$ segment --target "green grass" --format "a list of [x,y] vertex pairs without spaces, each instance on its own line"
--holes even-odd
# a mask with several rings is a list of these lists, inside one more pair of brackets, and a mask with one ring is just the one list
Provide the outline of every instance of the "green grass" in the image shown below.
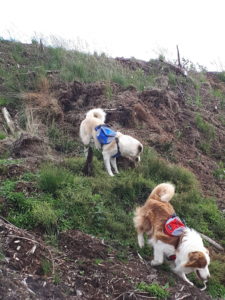
[[218,163],[218,166],[216,170],[214,170],[213,174],[217,179],[221,180],[225,180],[225,162],[222,162],[222,161]]
[[[4,84],[9,92],[16,92],[33,89],[37,88],[40,77],[46,76],[46,71],[53,70],[57,70],[61,79],[67,82],[69,81],[78,80],[82,82],[95,82],[99,81],[114,82],[124,87],[132,85],[139,90],[143,90],[147,87],[154,86],[154,74],[145,74],[142,69],[132,70],[122,65],[114,59],[108,58],[105,54],[97,55],[96,53],[92,55],[74,50],[67,50],[62,47],[44,47],[45,52],[41,52],[40,48],[37,43],[32,43],[28,49],[24,48],[23,45],[17,42],[12,42],[8,52],[8,54],[14,63],[6,68],[3,64],[0,70],[0,75],[4,80]],[[108,88],[107,94],[108,92],[107,98],[110,98],[112,92]],[[27,51],[30,55],[26,54]]]
[[18,159],[0,159],[0,167],[1,165],[5,166],[15,164],[21,164],[22,162],[22,160]]
[[7,105],[8,103],[7,99],[6,99],[2,97],[0,97],[0,107],[3,107]]
[[168,77],[169,83],[170,85],[175,86],[177,83],[177,78],[176,74],[175,74],[171,72],[169,74],[168,72]]
[[[192,227],[218,241],[225,246],[225,222],[224,217],[218,209],[214,199],[203,197],[200,191],[198,182],[194,175],[186,169],[175,165],[169,164],[163,160],[159,159],[155,152],[149,149],[145,149],[141,164],[135,169],[121,170],[120,174],[114,177],[107,176],[101,157],[94,159],[94,177],[85,177],[81,174],[84,163],[84,157],[69,158],[58,164],[48,164],[42,167],[38,173],[33,175],[26,173],[21,177],[3,181],[0,187],[0,196],[5,199],[0,208],[0,213],[15,225],[23,228],[32,229],[37,227],[51,236],[56,232],[71,229],[79,229],[85,232],[107,240],[117,245],[119,259],[126,260],[128,250],[137,251],[147,260],[153,253],[147,245],[142,249],[138,248],[132,220],[135,207],[142,205],[153,188],[159,183],[170,181],[176,185],[176,194],[172,202],[178,215],[186,220],[187,226]],[[222,294],[223,276],[223,267],[225,270],[225,262],[219,259],[214,259],[211,265],[212,279],[220,289]],[[28,195],[16,190],[17,183],[21,180],[30,181],[36,185],[36,191]],[[216,271],[214,264],[219,264],[220,272]],[[210,291],[215,292],[212,287]]]
[[158,299],[167,299],[169,296],[170,295],[168,291],[167,292],[167,287],[162,287],[158,284],[156,283],[148,284],[144,282],[140,282],[137,286],[137,289],[144,292],[148,292],[150,296],[156,297]]
[[51,144],[52,148],[59,152],[66,154],[68,154],[74,152],[79,152],[81,151],[81,147],[79,143],[70,137],[68,133],[56,127],[54,123],[53,123],[49,129],[48,132],[49,139]]
[[0,140],[2,140],[6,138],[6,134],[0,131]]
[[7,198],[9,206],[9,213],[11,217],[18,218],[20,226],[26,227],[28,223],[32,228],[33,223],[40,224],[47,229],[52,226],[57,226],[59,230],[78,228],[93,234],[115,240],[120,241],[133,247],[136,243],[132,220],[134,208],[138,205],[142,205],[151,191],[158,183],[170,181],[176,185],[176,194],[173,200],[177,213],[186,220],[188,226],[196,228],[201,232],[224,242],[225,230],[225,222],[213,199],[203,197],[199,191],[199,185],[194,175],[185,169],[168,163],[158,158],[152,150],[146,150],[143,155],[141,164],[137,168],[125,171],[121,170],[120,174],[112,178],[106,175],[102,160],[94,159],[94,177],[85,177],[81,174],[85,158],[70,158],[57,165],[48,164],[41,168],[39,173],[33,176],[25,173],[23,180],[35,182],[40,193],[26,196],[21,192],[15,191],[17,181],[7,180],[3,182],[0,188],[0,195]]
[[215,127],[209,123],[204,120],[202,116],[198,113],[197,113],[195,117],[195,123],[198,130],[202,133],[203,137],[203,138],[199,144],[199,147],[205,154],[210,155],[211,153],[211,148],[213,140],[215,139],[216,133]]
[[211,140],[215,138],[215,129],[212,125],[205,121],[201,115],[200,114],[196,114],[195,118],[195,122],[197,127],[205,136],[207,138]]
[[218,78],[223,82],[225,82],[225,72],[223,71],[224,72],[219,72],[217,75]]

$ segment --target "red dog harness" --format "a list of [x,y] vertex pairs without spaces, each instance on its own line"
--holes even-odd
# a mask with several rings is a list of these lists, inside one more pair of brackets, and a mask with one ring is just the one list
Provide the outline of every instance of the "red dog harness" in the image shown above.
[[178,216],[175,215],[177,214],[174,214],[166,221],[164,229],[165,233],[171,236],[180,236],[185,229],[186,227],[185,225]]
[[[169,235],[172,236],[180,236],[185,229],[186,227],[185,225],[178,216],[175,215],[177,214],[173,214],[166,222],[164,228],[164,232]],[[176,259],[176,255],[172,255],[167,258],[170,262],[171,261]]]

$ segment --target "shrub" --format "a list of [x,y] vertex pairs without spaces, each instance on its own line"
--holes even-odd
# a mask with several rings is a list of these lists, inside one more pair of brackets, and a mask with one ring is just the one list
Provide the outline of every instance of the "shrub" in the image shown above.
[[58,189],[62,188],[63,185],[67,185],[68,184],[73,183],[73,177],[71,173],[68,170],[51,165],[47,165],[41,169],[39,179],[39,187],[45,192],[55,195]]
[[38,225],[42,226],[44,229],[49,230],[54,227],[56,226],[58,218],[57,216],[57,212],[56,212],[51,204],[52,203],[49,203],[44,201],[34,202],[32,209],[31,214],[34,219],[34,222]]

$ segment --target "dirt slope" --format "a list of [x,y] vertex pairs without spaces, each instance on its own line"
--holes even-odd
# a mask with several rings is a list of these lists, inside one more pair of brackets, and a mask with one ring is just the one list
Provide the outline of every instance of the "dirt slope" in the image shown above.
[[[206,102],[200,107],[188,102],[187,96],[175,88],[171,89],[169,85],[165,88],[155,88],[140,92],[133,87],[124,89],[115,84],[112,84],[113,95],[108,100],[105,92],[109,85],[103,82],[87,84],[82,84],[78,82],[74,82],[69,85],[61,85],[58,91],[54,84],[52,88],[62,107],[64,114],[64,123],[71,132],[74,137],[78,139],[78,127],[86,111],[94,107],[103,107],[107,112],[107,122],[113,125],[116,129],[141,139],[142,143],[152,147],[170,162],[182,165],[191,170],[197,177],[201,184],[202,188],[204,194],[216,197],[221,208],[225,209],[225,184],[224,180],[220,180],[214,176],[214,172],[218,167],[218,162],[225,159],[225,125],[219,120],[224,114],[224,109],[219,108],[215,111],[215,106],[219,107],[218,104],[218,99],[212,97],[204,99]],[[213,126],[215,131],[215,136],[210,144],[208,153],[200,148],[202,143],[206,143],[210,138],[200,131],[196,124],[196,116],[201,115],[203,120]],[[193,93],[193,88],[192,86],[184,93],[189,94]],[[208,94],[204,89],[202,94]]]
[[[62,152],[52,148],[46,136],[47,125],[44,121],[54,118],[61,129],[65,130],[72,139],[79,141],[78,131],[79,125],[87,110],[96,107],[101,107],[107,111],[107,122],[116,129],[136,137],[146,146],[152,147],[163,157],[170,162],[182,165],[194,172],[201,184],[203,194],[215,197],[221,210],[225,210],[225,180],[214,177],[214,172],[218,167],[219,160],[224,162],[225,152],[225,128],[224,117],[225,111],[222,100],[212,91],[219,89],[225,93],[225,84],[219,80],[216,74],[206,73],[204,81],[198,90],[198,94],[202,100],[201,105],[196,105],[196,88],[193,73],[186,78],[177,73],[168,65],[163,62],[155,61],[149,63],[123,59],[117,60],[132,70],[141,69],[147,74],[153,73],[157,75],[154,88],[148,88],[141,92],[132,86],[125,88],[115,83],[102,82],[92,83],[71,82],[67,83],[62,82],[57,74],[50,73],[48,77],[48,86],[40,91],[33,91],[20,96],[27,107],[35,108],[37,119],[41,121],[39,125],[39,138],[37,139],[25,134],[19,137],[0,141],[0,155],[8,151],[15,158],[22,158],[25,162],[23,166],[11,165],[0,176],[1,180],[22,173],[26,170],[35,170],[42,159],[48,159],[50,153],[52,159],[62,158]],[[130,253],[129,257],[119,257],[116,249],[111,245],[107,245],[103,241],[75,230],[68,231],[60,234],[58,250],[53,249],[44,243],[40,234],[36,234],[22,230],[2,220],[0,224],[0,230],[2,250],[6,253],[6,260],[1,262],[0,283],[0,299],[92,299],[96,300],[105,299],[152,299],[147,295],[135,289],[137,283],[144,281],[148,283],[158,283],[162,286],[169,282],[170,299],[211,299],[208,295],[197,288],[190,287],[162,268],[152,268],[135,253]],[[196,126],[196,115],[201,115],[204,121],[210,123],[214,129],[214,135],[205,151],[202,144],[209,142],[209,137]],[[9,46],[7,42],[1,50],[1,57],[0,64],[7,68],[16,67],[14,59],[9,54]],[[20,124],[19,110],[9,105],[9,110],[16,125]],[[39,267],[46,261],[45,275],[49,267],[49,272],[53,272],[53,276],[43,275],[43,270]],[[24,49],[24,55],[28,57],[35,55],[27,45]],[[0,76],[0,93],[7,93],[3,80]],[[5,130],[2,114],[0,120],[0,132]],[[25,75],[30,78],[35,75],[35,71]],[[23,189],[34,188],[30,186],[22,186]],[[27,66],[18,66],[22,68]]]
[[[69,299],[90,299],[95,300],[116,299],[120,300],[125,299],[152,299],[148,294],[135,288],[139,282],[154,283],[158,283],[164,287],[169,281],[170,287],[166,289],[170,294],[169,299],[179,299],[183,297],[186,299],[211,299],[205,292],[201,292],[198,287],[191,287],[179,279],[174,279],[172,274],[163,270],[163,268],[151,268],[150,265],[139,257],[137,253],[131,253],[125,257],[119,257],[116,249],[114,249],[113,245],[105,244],[104,240],[100,240],[92,236],[83,233],[77,230],[71,230],[60,234],[59,239],[59,248],[57,250],[46,245],[38,236],[16,227],[8,223],[1,219],[0,224],[1,231],[0,236],[6,258],[0,264],[1,268],[0,277],[0,299]],[[46,271],[44,276],[41,266],[45,260]],[[51,277],[47,274],[48,269]]]

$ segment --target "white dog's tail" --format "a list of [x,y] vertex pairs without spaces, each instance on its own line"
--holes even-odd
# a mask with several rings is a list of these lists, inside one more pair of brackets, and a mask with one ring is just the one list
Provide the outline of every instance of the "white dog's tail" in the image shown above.
[[169,183],[162,183],[160,184],[154,188],[149,197],[150,200],[151,198],[165,202],[169,202],[173,197],[175,193],[175,186],[173,184]]
[[100,119],[103,124],[105,122],[106,114],[103,110],[103,109],[100,108],[97,108],[89,110],[86,114],[86,118],[95,118]]

